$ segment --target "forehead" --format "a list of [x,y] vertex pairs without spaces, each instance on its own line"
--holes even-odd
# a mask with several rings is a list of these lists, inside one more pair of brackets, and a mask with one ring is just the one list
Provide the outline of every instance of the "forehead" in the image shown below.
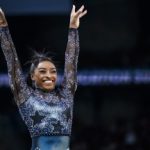
[[43,68],[47,69],[52,68],[56,68],[54,64],[52,62],[48,61],[42,61],[38,64],[37,68],[40,68],[38,69]]

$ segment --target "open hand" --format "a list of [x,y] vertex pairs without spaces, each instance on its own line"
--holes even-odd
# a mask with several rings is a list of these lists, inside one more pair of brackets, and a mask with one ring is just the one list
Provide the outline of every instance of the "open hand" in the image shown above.
[[7,26],[7,21],[5,17],[4,13],[0,7],[0,27],[3,27]]
[[84,10],[84,5],[82,5],[76,12],[75,9],[75,5],[73,5],[72,10],[70,16],[70,23],[69,27],[72,28],[78,28],[80,24],[80,18],[81,18],[85,15],[87,14],[87,10]]

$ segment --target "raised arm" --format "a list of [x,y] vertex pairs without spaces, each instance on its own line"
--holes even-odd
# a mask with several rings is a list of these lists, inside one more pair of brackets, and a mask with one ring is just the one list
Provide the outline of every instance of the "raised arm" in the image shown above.
[[2,10],[0,8],[0,39],[1,47],[5,57],[7,64],[8,71],[9,81],[11,88],[12,91],[14,95],[14,97],[18,105],[23,102],[26,98],[27,94],[28,96],[27,91],[28,89],[26,84],[25,81],[24,77],[23,77],[20,65],[16,51],[11,36],[9,32],[8,25],[4,14]]
[[77,86],[77,67],[79,52],[79,37],[78,30],[80,23],[80,18],[82,18],[87,12],[88,11],[84,10],[84,6],[81,6],[79,10],[75,11],[75,7],[73,4],[72,10],[70,16],[69,32],[68,37],[68,41],[66,50],[65,55],[65,60],[64,75],[64,79],[63,86],[70,91],[73,95],[76,90]]

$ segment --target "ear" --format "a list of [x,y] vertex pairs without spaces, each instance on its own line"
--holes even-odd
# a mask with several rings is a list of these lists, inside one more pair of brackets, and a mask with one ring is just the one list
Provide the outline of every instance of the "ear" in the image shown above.
[[31,80],[35,81],[35,79],[34,74],[31,74]]

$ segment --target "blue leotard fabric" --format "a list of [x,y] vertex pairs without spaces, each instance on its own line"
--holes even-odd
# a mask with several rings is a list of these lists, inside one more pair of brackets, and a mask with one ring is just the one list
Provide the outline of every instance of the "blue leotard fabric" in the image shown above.
[[[61,86],[50,92],[45,92],[39,89],[33,89],[27,85],[26,80],[21,68],[20,62],[19,62],[15,47],[12,40],[8,27],[0,27],[0,37],[1,47],[5,57],[7,63],[9,80],[10,86],[17,104],[20,113],[23,120],[27,126],[31,136],[34,142],[36,137],[42,137],[38,139],[39,143],[43,140],[45,136],[54,137],[60,136],[60,138],[65,137],[69,137],[71,133],[72,122],[73,116],[73,102],[74,96],[77,86],[77,66],[79,51],[79,37],[77,29],[69,29],[67,46],[66,48],[65,55],[64,72],[64,76],[62,81]],[[56,138],[56,142],[59,139],[59,138]]]

